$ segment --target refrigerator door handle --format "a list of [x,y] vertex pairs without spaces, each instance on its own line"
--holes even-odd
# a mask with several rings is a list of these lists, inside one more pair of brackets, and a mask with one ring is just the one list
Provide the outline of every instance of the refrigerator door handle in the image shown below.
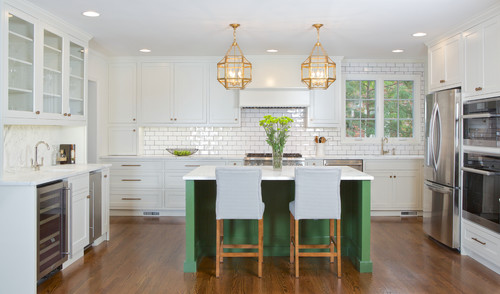
[[429,189],[435,192],[446,194],[450,193],[454,190],[453,188],[441,186],[430,182],[428,182],[426,180],[425,184]]
[[434,152],[434,140],[435,122],[436,110],[437,104],[434,104],[432,111],[432,112],[429,125],[429,139],[430,143],[429,150],[429,162],[432,163],[434,170],[437,171],[437,166],[435,165]]
[[[433,158],[435,170],[437,171],[439,164],[440,159],[441,139],[442,136],[441,132],[442,128],[441,121],[441,117],[439,109],[439,106],[436,104],[435,116],[434,123],[438,128],[437,129],[437,142],[436,146],[433,137]],[[434,130],[433,133],[434,135]]]
[[477,169],[466,167],[462,167],[462,170],[466,172],[469,172],[483,175],[488,176],[496,176],[500,175],[500,173],[498,172],[493,172]]

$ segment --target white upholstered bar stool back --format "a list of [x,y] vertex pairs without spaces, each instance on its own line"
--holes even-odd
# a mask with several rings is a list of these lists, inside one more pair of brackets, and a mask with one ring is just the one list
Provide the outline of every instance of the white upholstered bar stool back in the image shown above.
[[[290,230],[291,234],[290,243],[290,262],[295,264],[295,275],[299,278],[299,256],[317,256],[330,257],[330,261],[334,263],[334,258],[337,257],[338,277],[341,276],[340,224],[341,214],[340,185],[341,175],[341,167],[297,167],[295,170],[295,200],[289,203],[290,217]],[[299,219],[330,219],[330,236],[328,245],[299,245]],[[330,249],[329,252],[300,252],[299,249]],[[337,229],[335,235],[335,222]]]
[[[220,273],[220,265],[224,257],[258,257],[258,276],[262,277],[263,247],[263,215],[265,206],[262,200],[261,188],[262,170],[256,167],[234,167],[222,168],[217,167],[216,172],[217,195],[216,198],[216,217],[217,221],[216,228],[216,276],[219,277]],[[254,219],[258,220],[258,244],[224,244],[224,232],[223,219]],[[239,253],[231,252],[224,252],[224,248],[257,249],[257,252],[243,252]]]

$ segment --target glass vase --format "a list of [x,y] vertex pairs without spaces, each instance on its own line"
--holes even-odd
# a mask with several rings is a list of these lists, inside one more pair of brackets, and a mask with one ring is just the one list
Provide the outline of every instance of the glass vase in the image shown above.
[[273,170],[282,170],[282,164],[283,152],[278,150],[273,150],[272,156],[272,160]]

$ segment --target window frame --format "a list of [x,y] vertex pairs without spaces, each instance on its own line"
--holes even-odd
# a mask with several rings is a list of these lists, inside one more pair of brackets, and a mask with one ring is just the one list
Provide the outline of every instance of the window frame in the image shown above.
[[[389,144],[399,145],[418,144],[421,142],[421,102],[423,98],[421,91],[421,75],[407,75],[361,74],[344,74],[342,80],[342,86],[341,137],[341,142],[348,143],[364,143],[368,144],[379,143],[384,136],[384,81],[388,80],[393,81],[414,81],[413,111],[413,138],[400,138],[388,137]],[[371,81],[375,81],[376,93],[375,101],[376,115],[375,117],[376,127],[375,137],[369,138],[363,137],[359,138],[349,137],[346,136],[346,80]]]

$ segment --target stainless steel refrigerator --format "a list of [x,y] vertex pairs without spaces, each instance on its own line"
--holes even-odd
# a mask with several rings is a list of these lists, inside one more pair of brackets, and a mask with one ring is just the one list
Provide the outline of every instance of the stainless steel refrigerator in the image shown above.
[[459,249],[460,243],[460,204],[459,193],[460,125],[461,95],[460,88],[433,93],[426,96],[425,105],[425,149],[424,172],[423,217],[423,231],[434,239],[449,247]]

